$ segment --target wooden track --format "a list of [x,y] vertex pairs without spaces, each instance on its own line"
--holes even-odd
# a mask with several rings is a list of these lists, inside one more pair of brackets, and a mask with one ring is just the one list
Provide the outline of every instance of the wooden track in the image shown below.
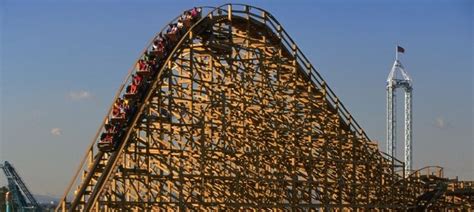
[[[76,211],[156,211],[269,209],[286,210],[329,209],[334,210],[376,209],[403,210],[414,209],[419,196],[428,191],[421,188],[425,185],[419,178],[404,178],[403,163],[383,155],[376,144],[370,141],[366,135],[277,21],[269,14],[261,9],[243,5],[225,5],[210,11],[184,35],[161,67],[158,75],[153,79],[136,116],[132,120],[123,141],[116,152],[108,153],[98,152],[93,148],[98,136],[93,141],[82,164],[57,209]],[[470,207],[466,202],[452,200],[455,207]]]

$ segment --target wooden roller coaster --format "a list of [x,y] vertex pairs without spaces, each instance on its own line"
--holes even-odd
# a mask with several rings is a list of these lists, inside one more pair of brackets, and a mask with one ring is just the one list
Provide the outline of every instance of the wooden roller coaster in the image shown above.
[[[255,210],[270,209],[279,210],[390,210],[395,211],[433,209],[468,210],[473,208],[472,184],[445,179],[440,168],[433,172],[416,171],[407,177],[403,171],[403,163],[380,152],[377,145],[371,141],[277,20],[265,10],[246,5],[228,4],[215,8],[202,7],[202,14],[172,42],[172,47],[162,58],[155,58],[149,75],[144,76],[139,95],[130,100],[133,109],[120,124],[119,134],[110,150],[98,150],[97,145],[108,121],[111,117],[107,115],[89,147],[83,160],[56,211],[116,211]],[[125,95],[125,87],[138,71],[134,65],[116,95],[116,99]],[[148,54],[155,37],[144,52]]]

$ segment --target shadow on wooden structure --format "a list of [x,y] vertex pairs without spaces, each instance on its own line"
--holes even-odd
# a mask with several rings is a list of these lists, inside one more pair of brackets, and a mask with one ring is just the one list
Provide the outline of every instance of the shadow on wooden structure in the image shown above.
[[[56,210],[85,211],[232,210],[245,209],[310,210],[384,209],[399,210],[416,209],[418,203],[427,207],[437,204],[419,197],[427,192],[424,181],[407,178],[402,171],[404,164],[379,152],[377,145],[371,141],[275,18],[264,10],[246,5],[228,5],[215,8],[202,8],[204,15],[183,34],[170,53],[157,66],[157,74],[149,78],[149,85],[138,102],[136,114],[128,120],[122,140],[111,153],[96,150],[98,135],[105,130],[100,127],[64,196]],[[115,98],[122,96],[124,86],[136,71],[133,67]],[[453,207],[464,208],[471,206],[460,199],[452,201]]]

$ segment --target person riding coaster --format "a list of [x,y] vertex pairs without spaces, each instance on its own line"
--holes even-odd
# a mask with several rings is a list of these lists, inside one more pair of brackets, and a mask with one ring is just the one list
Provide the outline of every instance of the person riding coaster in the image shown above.
[[154,46],[153,44],[152,52],[150,52],[154,55],[155,59],[159,61],[163,59],[165,51],[165,48],[164,41],[160,40],[156,40],[155,42],[154,40]]
[[144,75],[148,75],[150,72],[149,68],[151,67],[142,59],[141,59],[137,62],[136,66],[137,74]]
[[125,102],[120,98],[118,98],[114,104],[112,110],[112,114],[111,121],[112,123],[123,122],[125,119],[125,109],[123,103]]
[[104,126],[105,130],[106,133],[113,134],[117,132],[117,129],[119,126],[109,123],[109,121],[107,120]]
[[190,14],[192,18],[192,21],[195,22],[201,18],[201,8],[194,7],[191,11],[190,9]]
[[[100,151],[107,152],[115,151],[120,143],[124,130],[123,126],[118,125],[116,124],[114,125],[110,124],[110,127],[107,127],[107,123],[105,126],[106,131],[101,134],[100,139],[97,145]],[[115,130],[118,128],[122,128],[121,129],[120,131]]]
[[109,133],[105,132],[103,133],[102,133],[99,141],[97,145],[100,151],[108,152],[106,151],[112,151],[114,146],[113,143],[114,134],[113,133]]
[[169,28],[168,28],[166,36],[169,38],[170,42],[174,45],[178,40],[179,35],[178,32],[177,24],[169,24]]
[[186,29],[189,29],[191,26],[192,17],[190,11],[185,11],[183,16],[184,16],[183,20],[183,24]]
[[126,99],[130,99],[133,98],[133,97],[136,93],[137,95],[138,89],[141,83],[143,78],[140,75],[136,74],[138,75],[133,74],[132,76],[132,80],[131,84],[127,86],[126,90],[126,94],[125,92],[124,96]]
[[156,59],[155,55],[148,51],[146,51],[143,56],[143,61],[144,61],[146,65],[150,66],[155,65],[156,61],[155,63],[155,57]]

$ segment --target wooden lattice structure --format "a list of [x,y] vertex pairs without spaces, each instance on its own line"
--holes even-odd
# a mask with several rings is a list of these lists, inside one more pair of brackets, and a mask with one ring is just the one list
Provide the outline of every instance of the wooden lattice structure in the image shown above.
[[[417,192],[423,192],[417,181],[407,181],[403,172],[403,163],[383,155],[354,120],[332,91],[275,18],[265,10],[245,5],[225,5],[217,8],[203,8],[203,15],[179,40],[158,68],[158,74],[150,80],[148,89],[143,91],[143,99],[137,102],[137,113],[124,130],[126,136],[114,152],[102,152],[97,150],[95,144],[100,133],[105,129],[101,126],[57,210],[138,211],[180,210],[295,209],[307,210],[312,209],[381,209],[406,210],[416,203]],[[129,76],[115,97],[122,95],[124,85],[131,80]]]

